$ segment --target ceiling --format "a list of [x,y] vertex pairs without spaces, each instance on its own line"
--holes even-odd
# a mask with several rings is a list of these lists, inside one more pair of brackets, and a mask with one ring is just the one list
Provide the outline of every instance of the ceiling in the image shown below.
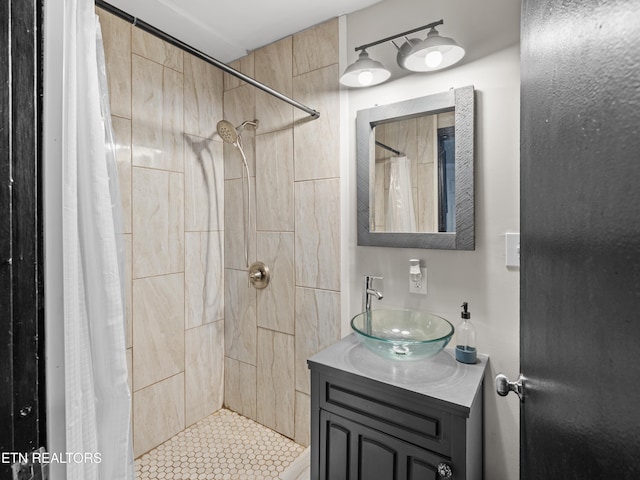
[[353,12],[379,2],[381,0],[326,0],[310,2],[301,0],[186,0],[107,0],[107,2],[133,16],[175,37],[201,51],[223,62],[228,63],[245,55],[249,51],[256,49],[334,17]]
[[[518,42],[519,34],[521,0],[326,0],[311,2],[299,0],[105,0],[110,4],[224,63],[229,63],[256,49],[334,17],[347,14],[347,63],[358,59],[354,47],[397,34],[443,18],[446,23],[437,29],[444,35],[453,38],[468,51],[460,64],[471,62]],[[393,80],[410,73],[399,68],[395,61],[397,50],[388,42],[368,49],[371,58],[382,62],[391,72]],[[426,31],[421,31],[411,37],[425,38]],[[404,39],[397,40],[401,45]]]

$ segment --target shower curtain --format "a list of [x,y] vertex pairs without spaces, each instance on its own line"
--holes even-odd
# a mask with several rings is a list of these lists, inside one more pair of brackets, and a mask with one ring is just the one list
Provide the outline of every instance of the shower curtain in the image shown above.
[[416,220],[414,208],[410,171],[411,165],[410,160],[405,156],[391,157],[390,162],[390,170],[389,189],[386,212],[386,232],[416,232]]
[[94,4],[92,0],[65,0],[59,4],[64,10],[62,142],[63,222],[63,285],[65,366],[66,452],[75,454],[66,466],[68,480],[133,480],[133,459],[130,420],[131,411],[125,350],[125,322],[121,267],[118,258],[118,196],[114,146],[105,140],[112,139],[104,67],[98,65],[104,56]]

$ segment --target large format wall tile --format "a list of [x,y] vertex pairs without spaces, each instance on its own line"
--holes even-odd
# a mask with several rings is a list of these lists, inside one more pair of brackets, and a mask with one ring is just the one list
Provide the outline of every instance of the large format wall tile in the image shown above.
[[296,288],[296,303],[295,312],[296,318],[295,335],[296,379],[295,384],[296,390],[310,395],[309,371],[306,364],[306,360],[313,355],[336,341],[340,339],[340,292],[302,288]]
[[[236,127],[240,126],[244,121],[252,121],[256,119],[255,106],[256,88],[249,85],[244,85],[225,93],[224,98],[224,119],[231,123]],[[242,156],[239,149],[231,144],[225,142],[224,147],[224,151],[225,165],[224,169],[225,179],[241,178],[244,169]],[[251,126],[247,126],[241,133],[242,137],[241,141],[249,169],[250,176],[255,176],[255,170],[256,161],[255,152],[255,139],[256,131],[260,129],[260,124],[257,129]]]
[[387,186],[386,173],[389,160],[377,160],[375,164],[375,172],[373,210],[373,226],[372,230],[377,231],[385,231],[386,225],[385,219],[386,215],[386,210],[385,206],[388,195],[388,190]]
[[223,118],[222,100],[223,86],[223,74],[221,70],[206,62],[190,55],[185,55],[184,60],[184,132],[204,138],[212,138],[216,130],[216,123]]
[[[338,30],[338,19],[334,18],[324,23],[315,26],[298,33],[293,36],[293,75],[295,76],[333,64],[338,62],[339,39]],[[337,75],[333,81],[337,83]]]
[[[311,120],[307,114],[225,74],[224,117],[236,126],[255,117],[261,122],[256,132],[246,128],[243,138],[251,175],[255,174],[254,213],[251,229],[249,262],[257,259],[266,262],[272,270],[272,283],[262,291],[248,290],[243,248],[241,156],[236,147],[224,144],[225,206],[225,377],[225,405],[280,431],[304,444],[309,443],[309,403],[306,358],[339,337],[340,241],[340,107],[338,82],[338,20],[333,20],[259,49],[231,65],[264,83],[322,112],[319,120]],[[320,289],[300,294],[300,304],[296,305],[295,285]],[[325,315],[330,317],[331,325],[323,325]],[[303,390],[295,391],[297,381]]]
[[223,321],[216,322],[185,331],[185,384],[186,426],[189,426],[221,408],[223,403],[224,344]]
[[225,269],[225,355],[245,363],[256,365],[256,357],[257,327],[256,322],[256,290],[248,284],[247,272],[229,269]]
[[336,64],[294,78],[294,97],[299,101],[321,112],[319,119],[312,120],[306,113],[299,110],[295,112],[296,123],[294,128],[295,172],[296,181],[340,177],[340,132],[339,125],[340,109],[338,79],[338,68]]
[[162,134],[163,100],[163,66],[140,56],[132,55],[132,76],[133,80],[132,93],[132,137],[133,159],[134,165],[141,165],[160,164],[164,155]]
[[225,359],[225,406],[234,411],[254,420],[256,419],[256,367],[234,359],[227,357]]
[[183,243],[184,231],[183,208],[184,203],[183,184],[183,174],[133,167],[133,203],[134,207],[133,220],[133,274],[135,278],[179,272],[184,270],[184,247]]
[[132,233],[132,205],[131,198],[132,192],[131,177],[132,173],[131,154],[131,120],[119,117],[111,116],[115,144],[118,175],[118,185],[120,194],[122,218],[122,229],[121,233]]
[[259,328],[258,329],[257,387],[257,422],[269,427],[290,438],[294,436],[295,401],[294,382],[294,336]]
[[[230,63],[229,66],[238,71],[250,77],[255,77],[254,68],[254,53],[252,52],[247,55],[237,60]],[[246,83],[238,78],[227,73],[224,73],[224,89],[225,91],[233,89],[243,85],[247,85]]]
[[212,232],[186,232],[185,237],[185,328],[191,328],[223,319],[224,315],[224,277],[223,254],[223,232],[216,231]]
[[[255,78],[259,81],[281,93],[290,97],[292,96],[292,37],[286,38],[255,51]],[[256,114],[260,122],[260,133],[265,133],[292,127],[293,120],[293,107],[287,103],[263,91],[256,91]]]
[[133,85],[132,90],[132,131],[133,165],[177,171],[183,171],[183,75],[147,59],[134,55],[132,62]]
[[124,266],[123,264],[125,303],[126,333],[126,348],[131,348],[133,344],[133,308],[132,303],[133,299],[132,290],[132,234],[125,234],[118,237],[122,250],[124,250]]
[[133,315],[135,320],[133,330],[134,365],[134,390],[138,390],[184,370],[184,274],[175,274],[134,280],[133,289]]
[[[103,32],[123,213],[123,234],[120,238],[126,253],[125,280],[127,329],[126,340],[130,388],[134,393],[134,449],[137,457],[185,428],[185,416],[190,423],[222,406],[224,387],[224,324],[224,166],[222,141],[213,135],[223,112],[223,75],[221,71],[152,36],[98,8]],[[255,367],[243,364],[243,378],[251,387],[252,395],[246,396],[246,384],[235,389],[242,393],[246,412],[255,418]],[[239,104],[239,115],[254,117],[254,94],[248,106]],[[241,63],[253,76],[253,59]],[[254,340],[256,335],[255,298],[252,303]],[[241,171],[237,156],[235,167],[239,177]]]
[[185,135],[185,231],[211,231],[224,229],[224,192],[223,151],[222,142],[189,135]]
[[438,117],[441,115],[429,115],[416,118],[416,128],[420,135],[417,135],[417,158],[419,163],[435,163],[437,156],[437,139]]
[[324,180],[303,182],[296,182],[296,198],[295,219],[296,223],[295,242],[295,257],[296,285],[340,291],[340,179],[334,179]]
[[385,132],[385,138],[384,143],[391,147],[400,151],[412,161],[412,167],[411,171],[412,177],[412,183],[415,187],[415,166],[418,156],[418,147],[417,120],[415,118],[407,120],[398,121],[383,125]]
[[185,428],[184,374],[180,373],[163,381],[150,386],[133,394],[133,412],[134,424],[133,429],[134,457],[137,457],[164,442]]
[[257,326],[285,333],[294,334],[294,328],[294,236],[293,232],[258,232],[257,257],[270,268],[271,280],[267,287],[257,291]]
[[184,167],[183,155],[184,117],[183,102],[184,102],[183,79],[183,75],[168,68],[164,68],[163,73],[163,117],[162,121],[163,143],[164,156],[169,160],[165,166],[148,165],[152,167],[163,168],[179,171],[183,171]]
[[126,351],[127,373],[128,372],[127,384],[131,395],[131,399],[133,399],[133,356],[133,352],[132,348],[128,348]]
[[310,444],[310,419],[311,415],[310,400],[310,396],[296,390],[295,395],[296,406],[295,404],[295,433],[294,437],[295,442],[306,447]]
[[418,220],[418,231],[425,232],[437,231],[438,225],[436,188],[434,174],[434,163],[420,163],[417,165],[418,175],[418,183],[421,187],[417,189],[418,200],[417,198],[417,209],[416,213]]
[[225,244],[224,256],[225,260],[225,267],[241,270],[247,270],[244,247],[245,237],[245,217],[243,213],[244,206],[248,199],[246,188],[248,184],[251,189],[251,216],[248,235],[248,261],[249,265],[255,261],[256,243],[256,187],[255,178],[252,177],[247,185],[246,180],[244,189],[242,179],[224,181],[224,192]]
[[103,39],[107,77],[109,88],[110,106],[111,114],[131,119],[131,24],[97,7],[96,11],[99,15]]
[[257,229],[273,231],[294,231],[294,181],[293,128],[277,132],[257,135],[256,140],[256,154],[259,159],[256,165],[256,184],[259,188],[260,199],[257,203]]
[[132,40],[131,45],[133,53],[142,56],[155,62],[168,67],[179,72],[183,72],[183,59],[184,55],[182,50],[146,32],[137,28],[132,28]]

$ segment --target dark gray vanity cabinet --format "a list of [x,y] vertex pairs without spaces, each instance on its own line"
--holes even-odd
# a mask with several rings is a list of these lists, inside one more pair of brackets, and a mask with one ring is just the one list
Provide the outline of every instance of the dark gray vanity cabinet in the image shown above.
[[487,357],[481,355],[476,365],[457,364],[448,350],[431,359],[412,362],[400,362],[381,358],[368,351],[351,335],[309,359],[308,363],[311,370],[311,480],[426,480],[448,478],[459,480],[482,480],[482,384]]

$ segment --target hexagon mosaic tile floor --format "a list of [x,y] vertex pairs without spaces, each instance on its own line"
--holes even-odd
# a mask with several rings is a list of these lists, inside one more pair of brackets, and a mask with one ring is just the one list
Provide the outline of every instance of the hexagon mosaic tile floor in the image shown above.
[[304,447],[258,423],[229,410],[222,409],[181,432],[135,461],[136,480],[154,479],[177,480],[256,480],[279,479],[288,466],[303,453]]

